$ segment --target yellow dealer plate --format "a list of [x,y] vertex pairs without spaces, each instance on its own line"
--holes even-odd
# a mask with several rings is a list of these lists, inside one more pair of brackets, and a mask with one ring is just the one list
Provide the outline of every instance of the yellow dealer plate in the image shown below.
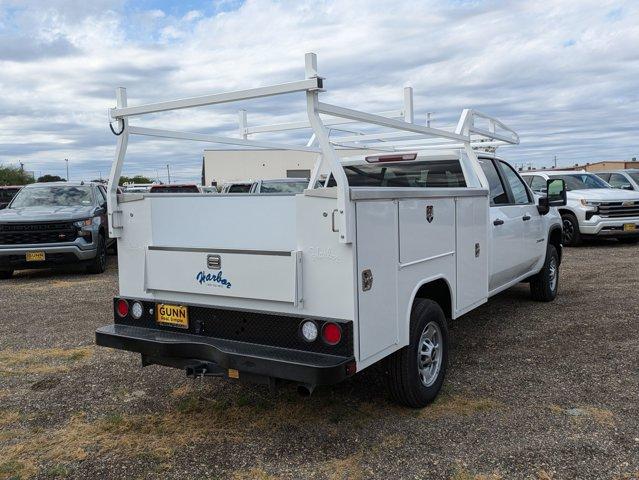
[[30,262],[31,261],[45,261],[45,252],[43,251],[36,251],[32,252],[26,252],[26,261]]
[[632,223],[627,223],[623,225],[623,230],[626,231],[635,231],[636,229],[636,225]]
[[156,320],[158,324],[168,325],[180,328],[188,329],[189,324],[188,317],[188,310],[186,306],[173,305],[169,304],[157,304],[156,309]]

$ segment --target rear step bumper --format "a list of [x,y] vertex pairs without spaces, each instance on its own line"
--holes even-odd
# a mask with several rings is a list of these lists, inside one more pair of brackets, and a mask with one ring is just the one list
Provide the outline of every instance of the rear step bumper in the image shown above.
[[248,374],[282,379],[315,385],[338,383],[354,371],[354,357],[348,357],[296,350],[174,332],[125,325],[111,324],[96,329],[96,345],[141,353],[145,357],[168,360],[165,364],[179,365],[184,360],[214,363],[227,370],[232,369],[240,371],[240,379],[243,372]]

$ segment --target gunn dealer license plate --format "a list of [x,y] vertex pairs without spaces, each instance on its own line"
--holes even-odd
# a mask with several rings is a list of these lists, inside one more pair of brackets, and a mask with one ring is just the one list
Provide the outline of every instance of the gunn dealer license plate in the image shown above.
[[156,309],[156,320],[158,324],[168,325],[180,328],[188,329],[189,324],[188,317],[188,310],[186,306],[182,306],[166,304],[157,304]]
[[36,261],[45,261],[45,252],[43,251],[35,251],[33,252],[27,252],[26,255],[26,260],[27,262]]
[[636,229],[636,225],[632,223],[627,223],[623,225],[623,230],[626,231],[635,231]]

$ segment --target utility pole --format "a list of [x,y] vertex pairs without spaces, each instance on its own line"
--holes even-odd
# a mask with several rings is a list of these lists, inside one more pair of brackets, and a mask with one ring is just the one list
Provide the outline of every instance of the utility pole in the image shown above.
[[66,166],[66,180],[69,181],[69,162],[68,158],[65,158]]
[[169,164],[166,165],[167,168],[167,172],[168,184],[172,183],[171,182],[170,172],[170,168]]
[[554,155],[554,168],[557,168],[557,155]]
[[432,112],[427,112],[427,127],[429,127],[429,129],[431,125],[432,113]]

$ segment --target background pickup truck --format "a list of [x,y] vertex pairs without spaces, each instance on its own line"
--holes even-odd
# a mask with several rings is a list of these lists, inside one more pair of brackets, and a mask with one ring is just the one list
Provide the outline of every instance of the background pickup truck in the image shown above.
[[637,243],[639,239],[639,192],[613,188],[595,174],[585,172],[563,171],[557,171],[545,172],[527,172],[522,176],[535,193],[545,194],[546,182],[550,179],[562,179],[566,182],[567,196],[567,205],[560,209],[563,225],[563,243],[570,246],[577,245],[585,238],[614,238],[623,243]]
[[[550,302],[557,296],[561,258],[561,220],[555,207],[566,204],[563,180],[547,181],[547,195],[537,198],[507,161],[473,150],[478,137],[490,146],[519,143],[518,135],[498,120],[471,110],[464,110],[454,132],[412,124],[412,99],[406,91],[403,121],[318,102],[326,83],[317,73],[314,54],[306,54],[307,80],[249,90],[127,108],[124,89],[118,89],[118,106],[110,113],[121,129],[109,188],[110,229],[118,239],[119,294],[113,301],[114,322],[96,330],[96,344],[140,353],[143,365],[156,364],[184,369],[191,375],[215,375],[272,384],[282,380],[296,382],[301,390],[310,393],[316,385],[337,382],[383,360],[391,395],[398,403],[420,408],[435,398],[444,380],[449,352],[448,322],[472,310],[497,293],[521,282],[529,282],[533,299]],[[304,149],[319,153],[307,190],[295,195],[115,194],[129,135],[137,134],[275,148]],[[184,108],[303,91],[306,97],[308,123],[292,123],[290,129],[313,128],[313,139],[302,146],[280,145],[258,140],[161,131],[129,125],[129,118],[172,108]],[[354,127],[332,140],[319,113],[366,124],[367,130],[353,136]],[[350,141],[367,150],[377,149],[380,153],[340,160],[332,145],[348,145]],[[290,125],[275,124],[272,129],[279,132]],[[393,130],[372,133],[375,126]],[[265,125],[254,130],[270,131]]]
[[6,209],[0,210],[0,278],[10,278],[16,269],[43,268],[65,264],[80,263],[85,264],[90,273],[102,273],[106,267],[107,244],[111,242],[108,237],[105,188],[101,185],[64,182],[38,183],[23,187]]

